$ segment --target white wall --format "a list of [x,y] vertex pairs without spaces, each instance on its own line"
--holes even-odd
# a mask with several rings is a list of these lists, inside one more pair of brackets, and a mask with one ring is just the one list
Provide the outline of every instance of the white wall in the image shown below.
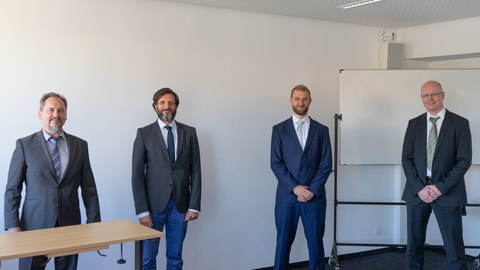
[[399,29],[396,36],[400,42],[405,44],[405,48],[404,55],[406,59],[429,57],[448,56],[466,54],[479,54],[480,39],[474,34],[480,24],[480,17],[474,17],[465,19],[447,22],[426,25]]
[[[103,220],[126,219],[135,220],[130,184],[130,155],[136,128],[155,121],[155,115],[150,106],[153,93],[161,87],[169,86],[180,94],[178,120],[197,127],[201,146],[203,174],[203,210],[199,220],[190,224],[184,250],[185,269],[249,269],[273,265],[275,237],[273,212],[276,181],[269,167],[269,155],[271,126],[291,115],[288,99],[290,88],[299,83],[306,84],[312,91],[313,100],[311,116],[333,129],[333,115],[339,111],[339,69],[366,69],[379,67],[378,28],[193,6],[150,0],[90,0],[78,1],[44,0],[0,1],[0,88],[3,94],[0,100],[0,112],[3,117],[3,131],[0,135],[0,186],[5,186],[8,167],[16,139],[40,130],[40,123],[36,116],[40,96],[45,92],[54,90],[64,94],[69,100],[68,121],[64,129],[89,141],[91,159],[98,186]],[[80,269],[133,269],[133,243],[124,246],[128,263],[122,266],[114,264],[119,256],[119,246],[113,246],[106,251],[107,259],[91,253],[80,255]],[[300,231],[291,254],[291,262],[308,260],[304,236]],[[325,247],[328,255],[332,244],[332,180],[328,183],[329,201]],[[344,182],[359,185],[364,182],[356,175],[350,175]],[[2,262],[2,269],[15,269],[16,260]],[[392,226],[391,214],[381,219],[387,226]],[[351,230],[351,222],[342,224],[340,230]],[[159,263],[164,266],[164,257],[161,253]],[[372,192],[367,187],[365,197]]]

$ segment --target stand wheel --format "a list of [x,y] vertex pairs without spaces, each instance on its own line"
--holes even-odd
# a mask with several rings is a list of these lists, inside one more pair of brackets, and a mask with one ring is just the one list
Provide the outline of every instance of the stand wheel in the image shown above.
[[331,256],[328,260],[328,265],[335,265],[336,263],[334,258],[332,257]]
[[473,266],[476,268],[480,268],[480,259],[478,256],[473,262]]

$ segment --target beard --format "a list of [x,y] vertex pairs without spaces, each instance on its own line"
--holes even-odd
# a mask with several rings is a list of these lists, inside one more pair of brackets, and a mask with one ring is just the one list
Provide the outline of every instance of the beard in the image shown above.
[[309,107],[307,106],[304,107],[302,111],[302,109],[297,109],[297,107],[293,106],[292,105],[292,110],[293,110],[295,114],[302,116],[306,115],[308,113]]
[[176,110],[171,111],[171,114],[167,115],[162,111],[156,110],[158,116],[161,121],[165,123],[171,123],[175,117],[176,115]]
[[48,127],[49,132],[52,134],[56,134],[60,132],[62,128],[63,124],[64,123],[59,122],[57,123],[50,123],[50,125]]

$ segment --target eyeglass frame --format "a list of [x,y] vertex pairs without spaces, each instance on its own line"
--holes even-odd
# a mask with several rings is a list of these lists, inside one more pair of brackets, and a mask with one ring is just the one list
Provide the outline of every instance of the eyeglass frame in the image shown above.
[[441,95],[441,94],[445,94],[444,93],[442,90],[441,92],[435,93],[433,93],[421,95],[421,98],[424,99],[434,98],[435,99]]

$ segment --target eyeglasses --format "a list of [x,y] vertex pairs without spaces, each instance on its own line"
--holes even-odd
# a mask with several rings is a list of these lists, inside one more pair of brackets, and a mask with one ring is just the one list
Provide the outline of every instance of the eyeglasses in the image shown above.
[[445,92],[439,92],[437,93],[433,93],[429,94],[421,95],[421,98],[424,99],[437,98],[442,94]]

